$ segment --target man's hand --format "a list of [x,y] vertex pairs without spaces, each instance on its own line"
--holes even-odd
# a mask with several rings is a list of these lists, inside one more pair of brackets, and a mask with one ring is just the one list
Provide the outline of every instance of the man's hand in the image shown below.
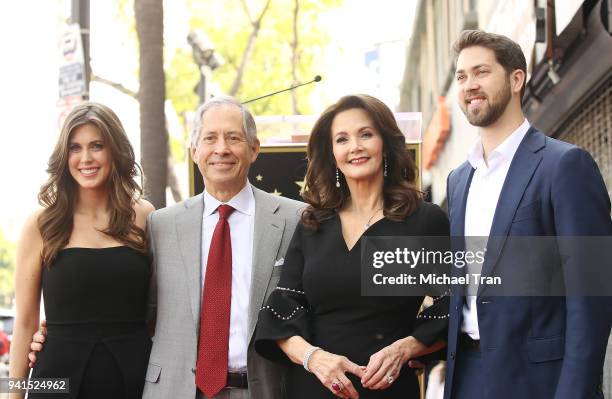
[[29,361],[29,367],[33,368],[35,364],[37,359],[36,357],[36,353],[42,351],[46,337],[47,333],[47,325],[46,320],[42,320],[39,328],[33,336],[30,346],[31,351],[28,355]]

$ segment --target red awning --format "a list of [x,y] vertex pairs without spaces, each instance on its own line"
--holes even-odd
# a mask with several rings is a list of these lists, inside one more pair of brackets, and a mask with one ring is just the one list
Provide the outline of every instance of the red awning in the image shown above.
[[423,166],[425,170],[429,170],[436,162],[440,153],[443,149],[450,132],[450,121],[448,109],[446,105],[444,96],[439,96],[437,100],[437,104],[430,123],[427,128],[423,139],[422,152]]

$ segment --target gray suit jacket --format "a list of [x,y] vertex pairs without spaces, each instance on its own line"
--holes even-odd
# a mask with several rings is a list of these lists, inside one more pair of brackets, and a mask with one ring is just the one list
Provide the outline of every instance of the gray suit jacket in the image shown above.
[[[196,394],[195,375],[199,329],[201,294],[201,241],[203,206],[203,199],[201,194],[175,205],[150,213],[147,225],[150,249],[153,258],[149,308],[150,321],[155,319],[155,331],[143,395],[144,399],[194,399]],[[277,285],[282,267],[274,266],[277,260],[283,258],[299,219],[299,211],[304,207],[303,203],[272,195],[253,187],[255,202],[255,211],[252,276],[248,321],[250,342],[247,354],[249,392],[252,399],[281,399],[284,368],[261,357],[254,350],[252,340],[258,313],[265,300]]]

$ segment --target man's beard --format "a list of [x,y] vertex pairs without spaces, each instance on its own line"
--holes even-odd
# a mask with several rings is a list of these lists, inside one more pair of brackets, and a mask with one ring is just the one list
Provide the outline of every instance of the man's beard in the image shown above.
[[470,124],[480,127],[486,127],[496,122],[506,109],[511,99],[511,94],[510,79],[506,77],[504,86],[491,98],[487,97],[486,104],[482,107],[469,111],[469,104],[465,104],[462,110],[466,116]]

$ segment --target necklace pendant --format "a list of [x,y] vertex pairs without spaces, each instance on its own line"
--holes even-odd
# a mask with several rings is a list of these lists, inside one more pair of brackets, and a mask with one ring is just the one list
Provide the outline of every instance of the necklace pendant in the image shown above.
[[372,214],[368,220],[364,225],[364,231],[368,229],[371,225],[372,218],[373,219],[376,215],[377,213],[383,209],[384,208],[379,208],[381,209],[378,209]]

